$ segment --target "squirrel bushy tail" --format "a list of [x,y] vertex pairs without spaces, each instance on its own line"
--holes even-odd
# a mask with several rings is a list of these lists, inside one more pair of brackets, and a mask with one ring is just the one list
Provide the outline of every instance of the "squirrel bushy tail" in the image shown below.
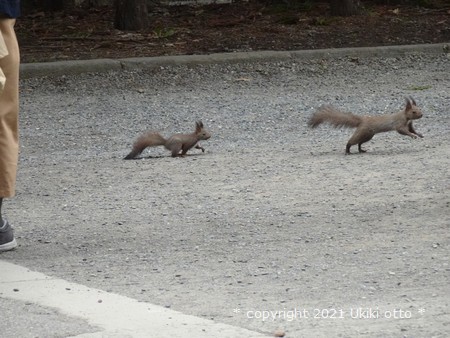
[[156,132],[148,132],[137,139],[133,145],[132,151],[123,159],[132,159],[139,155],[144,149],[148,147],[161,146],[165,145],[167,141],[163,136]]
[[319,108],[311,117],[308,122],[308,125],[312,128],[316,127],[323,123],[328,123],[337,128],[344,127],[355,128],[359,126],[362,122],[362,117],[352,114],[353,113],[342,112],[329,105],[327,105]]

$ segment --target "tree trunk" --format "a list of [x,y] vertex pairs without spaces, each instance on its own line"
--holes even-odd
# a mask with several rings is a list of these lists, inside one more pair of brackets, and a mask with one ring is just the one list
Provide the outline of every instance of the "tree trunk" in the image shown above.
[[147,29],[149,25],[149,22],[147,6],[147,0],[115,0],[115,17],[114,26],[116,29],[123,30],[138,31]]
[[331,15],[336,16],[348,16],[355,15],[359,13],[361,8],[361,5],[359,0],[330,0],[330,2]]

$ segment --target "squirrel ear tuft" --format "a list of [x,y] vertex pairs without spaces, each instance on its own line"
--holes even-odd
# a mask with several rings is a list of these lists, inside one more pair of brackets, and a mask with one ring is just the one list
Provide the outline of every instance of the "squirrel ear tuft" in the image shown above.
[[409,98],[412,104],[415,106],[417,105],[414,99],[410,96]]
[[202,121],[201,122],[200,120],[196,122],[196,126],[199,128],[203,128],[204,127]]
[[405,98],[406,102],[406,110],[408,110],[412,108],[412,104],[410,100],[408,99],[410,98]]

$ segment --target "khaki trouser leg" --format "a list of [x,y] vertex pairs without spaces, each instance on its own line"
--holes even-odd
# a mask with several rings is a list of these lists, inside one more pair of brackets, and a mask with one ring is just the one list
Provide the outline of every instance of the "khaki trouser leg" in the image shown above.
[[7,197],[12,197],[15,193],[15,185],[17,169],[19,147],[18,136],[18,127],[19,93],[18,86],[19,80],[19,68],[20,58],[18,45],[14,29],[15,19],[0,18],[0,30],[6,45],[9,54],[0,59],[0,67],[4,73],[6,78],[5,86],[3,91],[0,95],[0,198]]

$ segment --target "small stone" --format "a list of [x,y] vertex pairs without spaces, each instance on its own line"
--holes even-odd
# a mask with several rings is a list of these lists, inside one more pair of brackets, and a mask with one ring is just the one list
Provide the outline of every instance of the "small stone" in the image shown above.
[[285,331],[281,329],[277,329],[274,333],[274,337],[284,337],[285,335]]

